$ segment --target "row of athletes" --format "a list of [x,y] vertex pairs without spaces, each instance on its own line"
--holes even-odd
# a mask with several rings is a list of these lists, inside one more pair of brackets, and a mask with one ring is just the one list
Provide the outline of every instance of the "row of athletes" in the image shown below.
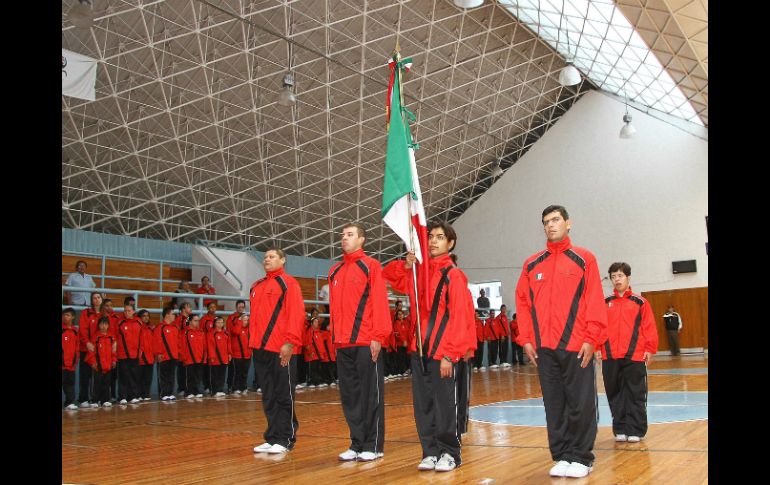
[[[236,304],[236,312],[228,317],[226,324],[221,316],[216,315],[216,302],[211,302],[208,308],[209,312],[202,317],[191,314],[189,303],[184,303],[179,315],[175,319],[172,312],[164,312],[162,325],[155,325],[150,319],[149,311],[142,310],[136,314],[133,304],[127,301],[122,314],[112,312],[111,299],[102,301],[101,293],[92,294],[92,307],[81,314],[80,325],[74,325],[75,310],[68,308],[62,312],[62,376],[66,410],[77,410],[74,384],[76,368],[80,359],[79,347],[85,348],[83,363],[99,374],[117,374],[119,404],[135,404],[143,400],[149,400],[154,363],[172,360],[184,368],[184,386],[179,386],[181,392],[189,398],[203,397],[203,387],[217,397],[225,396],[225,391],[222,373],[227,365],[230,379],[228,388],[235,394],[247,394],[246,380],[252,356],[252,349],[249,345],[249,316],[244,311],[246,302],[239,300]],[[336,359],[329,330],[322,330],[315,308],[305,331],[303,342],[303,361],[308,364],[308,384],[312,387],[336,384],[333,366]],[[388,375],[405,372],[400,356],[405,356],[405,339],[408,332],[408,323],[399,309],[394,317],[393,331],[387,347],[386,364]],[[85,394],[81,407],[112,406],[110,389],[116,384],[99,375],[99,382],[91,392],[96,397],[90,404]],[[163,400],[175,400],[174,393],[161,385],[159,391]],[[102,320],[106,327],[105,333],[100,332],[99,324]],[[223,331],[230,339],[215,334]],[[168,328],[162,333],[167,324],[177,329]],[[102,312],[95,312],[97,306]]]

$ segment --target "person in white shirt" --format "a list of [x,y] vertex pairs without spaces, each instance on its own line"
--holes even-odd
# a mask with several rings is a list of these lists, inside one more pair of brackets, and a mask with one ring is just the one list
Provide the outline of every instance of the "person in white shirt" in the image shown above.
[[[82,260],[78,260],[75,267],[76,272],[70,274],[65,283],[66,286],[80,287],[85,288],[95,288],[96,286],[91,276],[85,273],[88,264]],[[84,292],[66,292],[65,297],[66,301],[64,303],[69,305],[90,306],[90,291]],[[78,309],[76,317],[79,318],[80,311]]]

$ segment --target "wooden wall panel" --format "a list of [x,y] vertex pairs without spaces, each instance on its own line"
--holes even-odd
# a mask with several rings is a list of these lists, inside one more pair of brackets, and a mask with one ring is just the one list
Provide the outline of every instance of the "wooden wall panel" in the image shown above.
[[697,347],[708,348],[708,287],[643,292],[642,296],[650,302],[655,315],[659,338],[659,350],[669,350],[668,340],[663,319],[663,315],[666,311],[669,304],[673,305],[676,311],[680,314],[683,324],[680,336],[680,348],[693,348]]

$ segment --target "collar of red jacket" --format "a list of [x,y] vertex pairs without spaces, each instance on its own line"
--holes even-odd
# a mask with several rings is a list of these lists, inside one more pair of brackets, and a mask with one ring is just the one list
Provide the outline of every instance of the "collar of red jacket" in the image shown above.
[[553,254],[557,253],[561,253],[571,248],[572,246],[569,236],[565,236],[561,241],[557,242],[553,242],[547,241],[547,247],[549,252]]
[[618,293],[619,292],[615,289],[613,289],[613,291],[614,295],[620,298],[626,298],[632,295],[632,288],[629,286],[626,291],[622,295]]
[[353,263],[360,259],[364,257],[365,255],[363,248],[361,248],[351,253],[347,253],[343,254],[343,263]]
[[266,278],[271,279],[278,277],[276,276],[281,276],[285,274],[285,270],[283,267],[271,272],[266,273]]
[[454,264],[451,258],[450,253],[445,254],[434,258],[430,258],[429,264],[431,272],[442,269],[448,266],[452,266]]

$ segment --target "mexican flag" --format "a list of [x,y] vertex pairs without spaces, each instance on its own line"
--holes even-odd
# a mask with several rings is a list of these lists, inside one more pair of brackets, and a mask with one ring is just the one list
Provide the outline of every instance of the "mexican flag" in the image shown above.
[[[401,77],[404,71],[408,72],[412,58],[401,59],[397,54],[389,63],[390,73],[390,81],[388,89],[388,134],[382,205],[381,213],[384,221],[404,242],[408,251],[414,251],[417,260],[423,264],[417,264],[418,292],[423,297],[424,288],[428,287],[427,283],[428,271],[421,268],[427,264],[429,258],[426,219],[413,150],[419,147],[413,143],[408,119],[414,120],[414,115],[402,106]],[[427,300],[420,297],[420,304]]]

